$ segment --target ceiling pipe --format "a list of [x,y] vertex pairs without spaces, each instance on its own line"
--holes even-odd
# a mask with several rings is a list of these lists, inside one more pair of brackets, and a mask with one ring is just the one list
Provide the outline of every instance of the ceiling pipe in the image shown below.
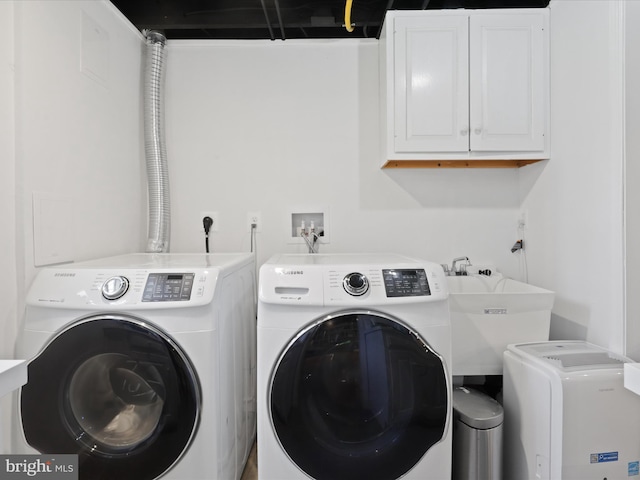
[[267,9],[265,2],[265,0],[261,0],[261,3],[264,15],[269,32],[270,36],[271,41],[275,40],[275,36],[272,28]]
[[284,25],[282,19],[279,2],[279,0],[274,0],[275,8],[276,6],[276,11],[280,28],[282,40],[286,40]]
[[353,0],[346,0],[344,18],[344,25],[346,30],[350,33],[354,31],[354,26],[351,21],[351,16],[352,6]]
[[381,22],[380,21],[380,26],[377,33],[376,38],[379,39],[382,32],[383,27],[384,23],[384,17],[386,16],[386,12],[394,7],[393,6],[395,0],[388,0],[387,6],[385,10],[385,13]]

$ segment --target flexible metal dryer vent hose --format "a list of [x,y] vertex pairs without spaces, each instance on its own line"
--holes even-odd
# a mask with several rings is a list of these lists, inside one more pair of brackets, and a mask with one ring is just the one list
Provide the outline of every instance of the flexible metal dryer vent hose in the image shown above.
[[169,252],[170,224],[170,200],[167,156],[164,135],[164,66],[166,55],[165,48],[166,38],[159,32],[145,30],[143,33],[146,39],[146,51],[144,85],[144,120],[145,150],[148,190],[148,207],[149,211],[147,253],[158,253]]

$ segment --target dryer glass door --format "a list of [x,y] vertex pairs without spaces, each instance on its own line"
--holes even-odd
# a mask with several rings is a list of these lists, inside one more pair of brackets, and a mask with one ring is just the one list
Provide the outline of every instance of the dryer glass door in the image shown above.
[[169,469],[180,457],[189,445],[198,424],[200,403],[200,389],[194,370],[186,356],[170,338],[148,324],[124,317],[101,316],[76,323],[55,337],[28,366],[28,382],[21,392],[21,413],[24,432],[27,442],[41,453],[75,453],[79,455],[79,475],[81,479],[138,480],[155,479]]
[[428,449],[444,437],[449,411],[448,383],[443,359],[421,339],[397,321],[382,315],[367,313],[349,313],[329,318],[301,332],[288,346],[278,362],[272,379],[270,395],[270,412],[274,430],[283,448],[298,467],[314,479],[349,480],[356,478],[379,479],[395,479],[401,477],[420,461]]

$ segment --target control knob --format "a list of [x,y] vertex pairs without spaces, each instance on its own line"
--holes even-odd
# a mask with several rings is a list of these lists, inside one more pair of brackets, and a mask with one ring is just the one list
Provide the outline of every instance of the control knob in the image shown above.
[[115,300],[121,298],[127,291],[129,287],[129,281],[126,277],[122,276],[113,276],[106,281],[102,286],[102,294],[105,299],[110,300]]
[[347,293],[353,296],[360,296],[364,294],[368,291],[369,287],[369,282],[366,276],[362,274],[357,272],[353,272],[346,275],[343,280],[343,287]]

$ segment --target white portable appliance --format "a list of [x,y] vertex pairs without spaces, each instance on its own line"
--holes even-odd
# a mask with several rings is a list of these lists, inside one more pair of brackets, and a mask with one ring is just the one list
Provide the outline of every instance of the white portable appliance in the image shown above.
[[631,360],[579,340],[547,342],[510,345],[504,355],[504,456],[505,478],[514,479],[614,480],[635,477],[640,474],[640,397],[623,386],[623,364]]
[[277,255],[261,267],[258,309],[258,466],[261,480],[323,479],[339,480],[359,478],[376,479],[451,479],[451,333],[447,301],[447,285],[442,268],[436,264],[395,255],[311,255]]
[[41,269],[28,293],[24,325],[17,342],[17,356],[29,359],[28,381],[17,397],[12,453],[56,453],[77,454],[80,480],[152,480],[239,479],[256,434],[255,388],[255,260],[252,254],[136,254]]

